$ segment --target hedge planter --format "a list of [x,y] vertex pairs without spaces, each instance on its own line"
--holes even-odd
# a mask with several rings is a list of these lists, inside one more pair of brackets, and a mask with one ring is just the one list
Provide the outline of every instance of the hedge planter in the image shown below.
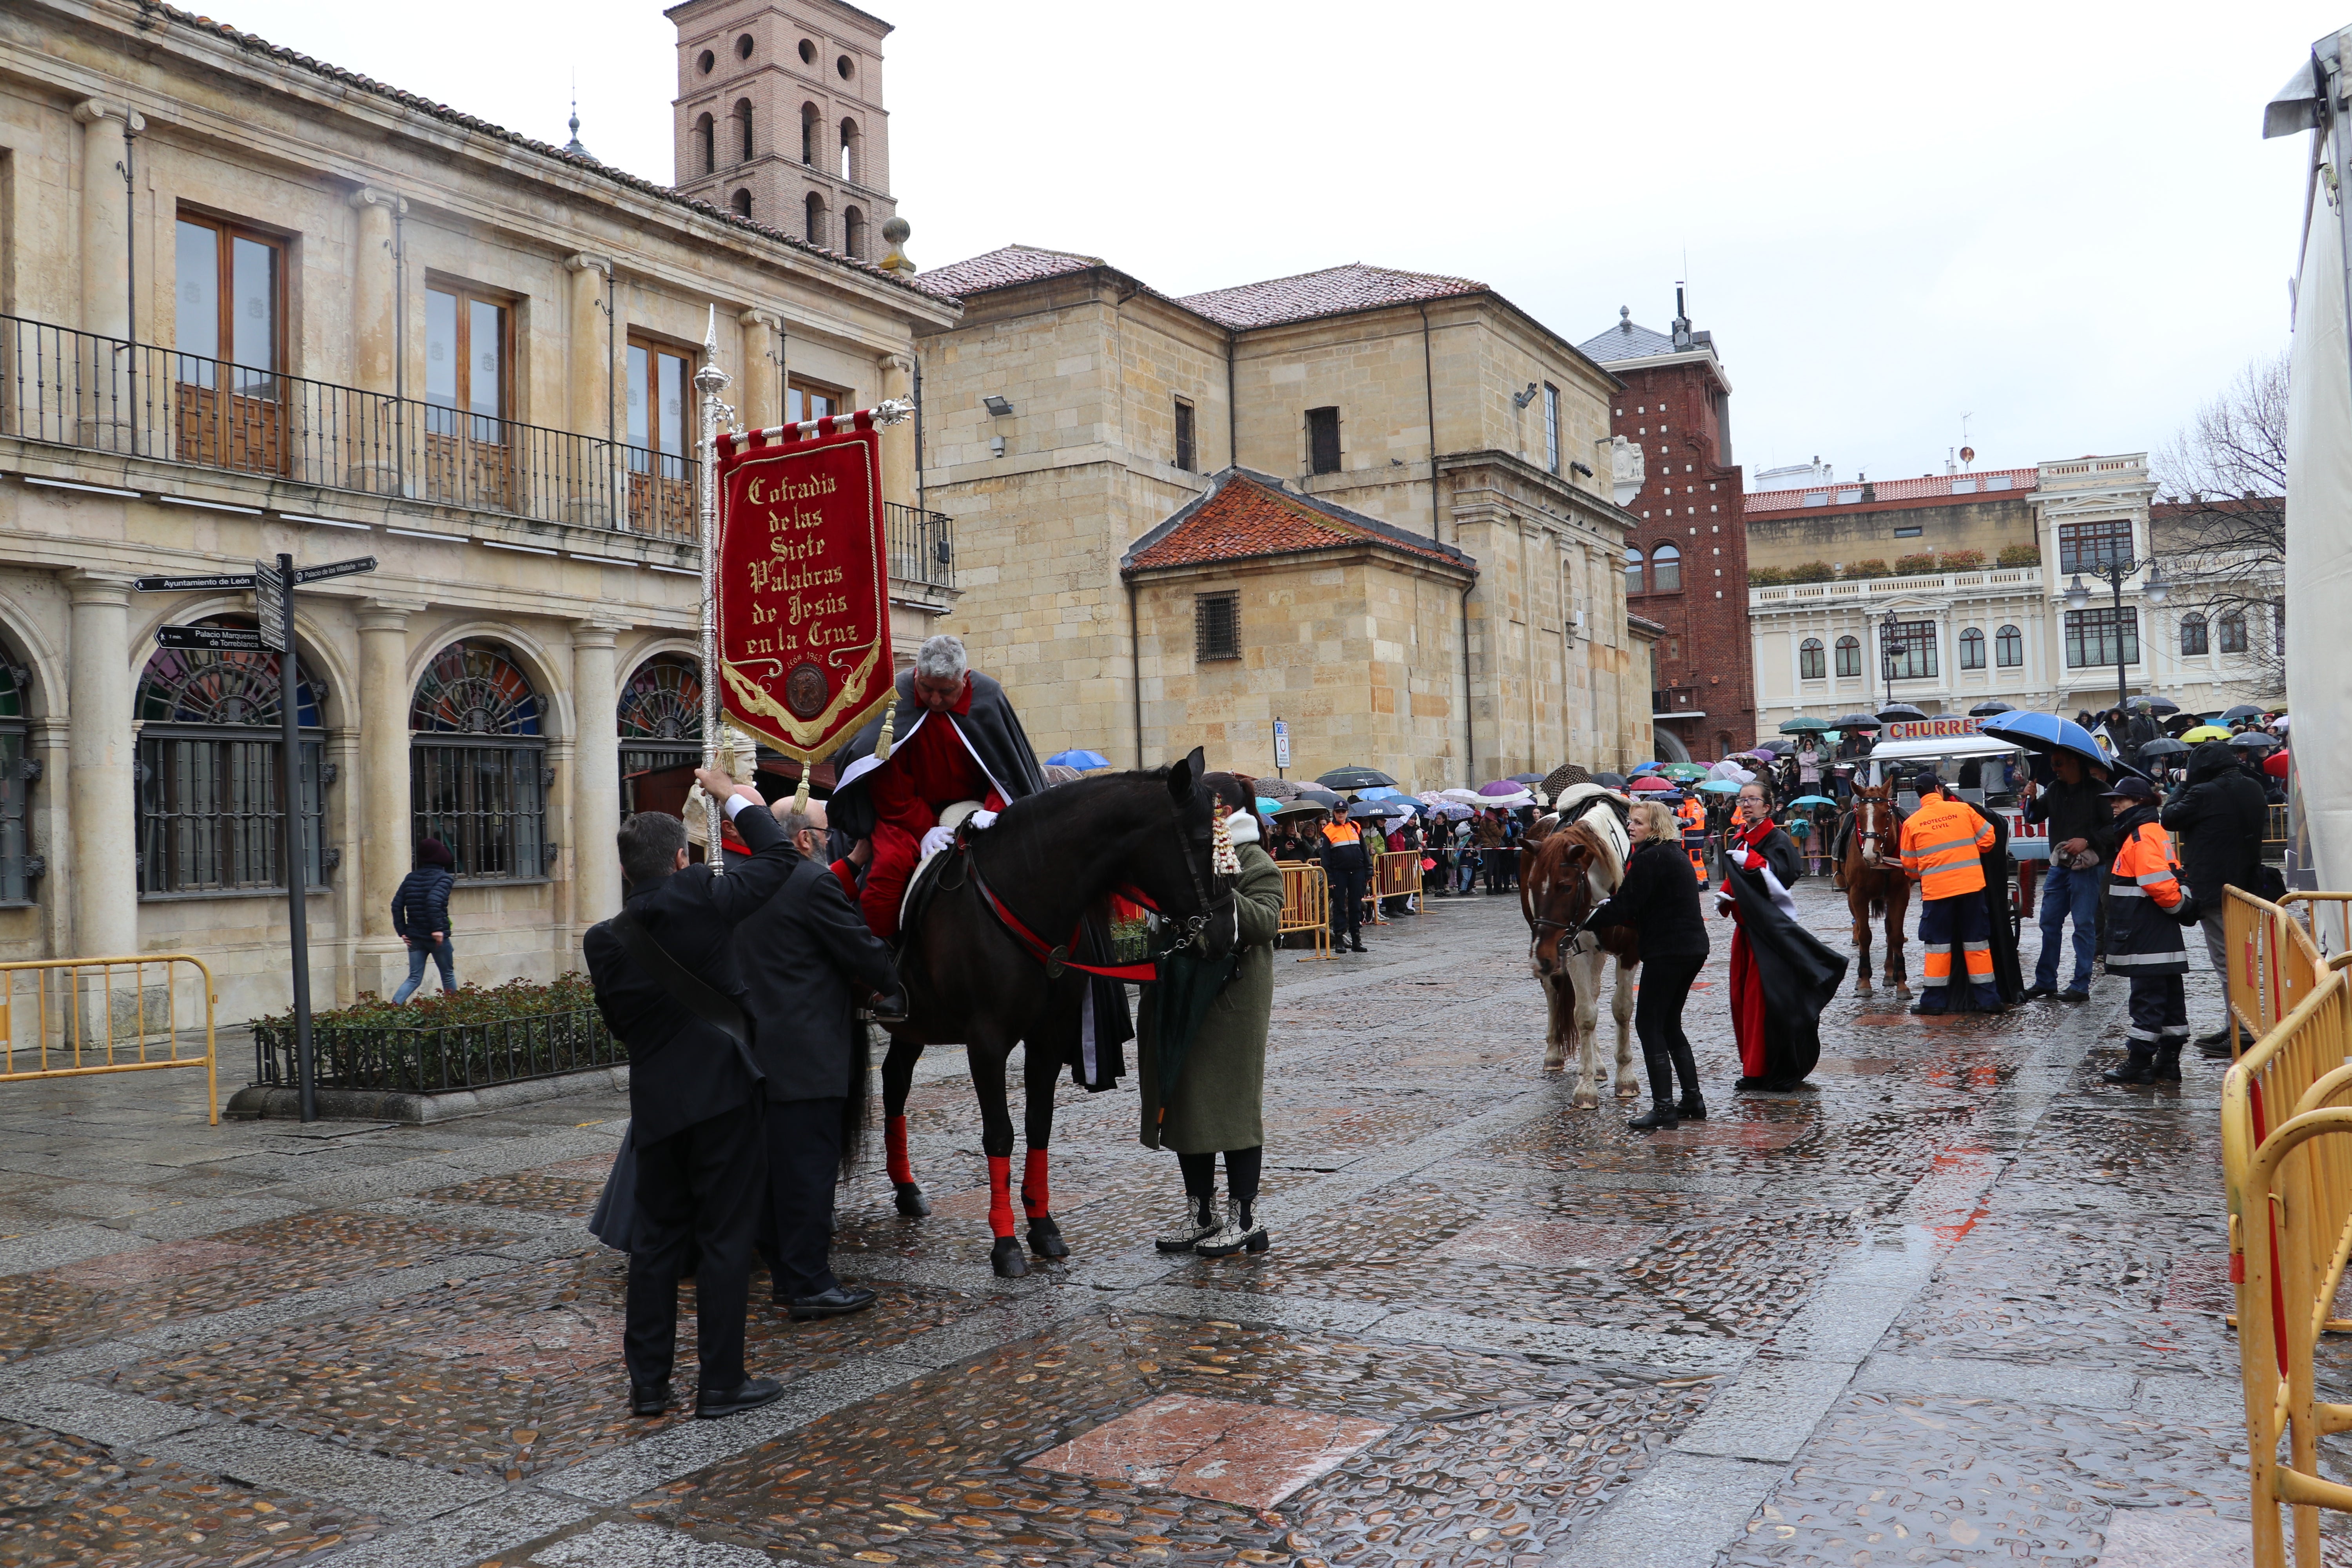
[[[548,1080],[576,1079],[579,1089],[625,1085],[627,1050],[609,1034],[585,981],[575,973],[543,986],[518,981],[491,990],[470,986],[398,1007],[369,995],[352,1006],[314,1015],[312,1028],[314,1073],[322,1114],[427,1121],[572,1091],[575,1085]],[[232,1100],[231,1113],[270,1116],[293,1097],[299,1083],[294,1024],[288,1014],[254,1020],[255,1068],[253,1085]],[[415,1103],[422,1099],[454,1102],[436,1107]]]

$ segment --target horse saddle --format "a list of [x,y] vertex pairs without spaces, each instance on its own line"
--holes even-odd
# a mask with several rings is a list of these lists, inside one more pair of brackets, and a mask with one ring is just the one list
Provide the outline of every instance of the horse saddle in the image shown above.
[[[1562,793],[1555,813],[1561,826],[1591,817],[1591,826],[1615,855],[1617,865],[1622,868],[1630,853],[1631,844],[1627,823],[1631,805],[1604,786],[1589,783],[1570,785]],[[1609,809],[1596,813],[1596,808],[1605,805]]]
[[[920,903],[928,901],[930,882],[935,879],[938,870],[937,864],[953,845],[951,837],[947,846],[922,856],[913,874],[909,876],[902,899],[900,931],[910,929]],[[982,802],[969,800],[953,803],[940,812],[938,825],[953,834],[960,830],[966,819],[982,808]]]

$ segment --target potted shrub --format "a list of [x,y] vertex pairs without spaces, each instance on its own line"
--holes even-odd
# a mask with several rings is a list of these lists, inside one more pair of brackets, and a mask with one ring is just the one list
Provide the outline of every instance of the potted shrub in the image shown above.
[[1835,574],[1834,569],[1829,562],[1816,561],[1799,564],[1787,569],[1787,582],[1793,584],[1808,584],[1832,581]]
[[1773,566],[1752,566],[1748,569],[1748,581],[1750,587],[1759,587],[1785,584],[1790,580],[1786,569]]
[[[574,971],[545,984],[518,979],[496,987],[467,986],[397,1005],[369,993],[350,1006],[313,1014],[314,1080],[319,1087],[432,1093],[624,1065],[628,1054],[607,1030],[586,977]],[[290,1014],[255,1018],[256,1084],[289,1087],[297,1082],[295,1027]]]
[[1845,567],[1845,575],[1851,579],[1870,579],[1884,578],[1894,574],[1885,559],[1872,558],[1847,563]]
[[2014,569],[2039,567],[2042,562],[2041,551],[2037,543],[2014,543],[2004,547],[1998,552],[1997,563],[2000,568]]
[[1933,551],[1903,555],[1895,562],[1893,574],[1898,576],[1934,574],[1938,571],[1937,556]]

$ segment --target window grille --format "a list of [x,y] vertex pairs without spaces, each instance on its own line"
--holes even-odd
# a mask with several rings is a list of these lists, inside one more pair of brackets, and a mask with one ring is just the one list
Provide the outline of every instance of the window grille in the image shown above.
[[413,841],[437,837],[453,850],[457,878],[468,880],[531,879],[545,876],[555,847],[545,839],[548,773],[540,700],[520,667],[496,645],[468,641],[450,645],[436,655],[415,690],[411,711]]
[[26,802],[33,781],[26,777],[26,730],[24,721],[24,696],[15,669],[0,659],[0,902],[25,902],[31,897],[30,883],[37,874],[30,864]]
[[2069,668],[2092,668],[2137,664],[2139,658],[2136,608],[2126,607],[2119,613],[2113,607],[2065,612],[2065,659]]
[[1547,471],[1558,476],[1560,471],[1560,421],[1559,393],[1556,386],[1547,384],[1543,386],[1543,398]]
[[[145,895],[281,889],[285,886],[278,658],[275,654],[162,649],[151,658],[137,689],[135,710],[141,720],[134,772],[139,892]],[[324,887],[327,865],[322,798],[323,733],[314,683],[304,679],[298,689],[298,717],[304,734],[298,756],[305,887]]]
[[1237,591],[1196,595],[1196,661],[1229,660],[1241,658]]
[[701,757],[701,693],[697,662],[684,656],[662,654],[640,666],[621,692],[616,715],[620,742],[623,816],[635,814],[635,790],[629,781],[635,775],[699,763]]

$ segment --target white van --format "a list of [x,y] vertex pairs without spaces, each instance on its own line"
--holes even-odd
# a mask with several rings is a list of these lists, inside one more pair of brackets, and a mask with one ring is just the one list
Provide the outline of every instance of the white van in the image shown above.
[[1916,809],[1917,799],[1907,782],[1922,767],[1932,767],[1962,800],[1989,812],[1998,812],[2007,823],[2011,853],[2015,860],[2045,861],[2050,858],[2046,825],[2025,823],[2017,790],[2030,775],[2030,758],[2023,748],[1989,735],[1973,733],[1880,742],[1859,770],[1864,781],[1875,785],[1892,777],[1898,783],[1895,804],[1906,812]]

